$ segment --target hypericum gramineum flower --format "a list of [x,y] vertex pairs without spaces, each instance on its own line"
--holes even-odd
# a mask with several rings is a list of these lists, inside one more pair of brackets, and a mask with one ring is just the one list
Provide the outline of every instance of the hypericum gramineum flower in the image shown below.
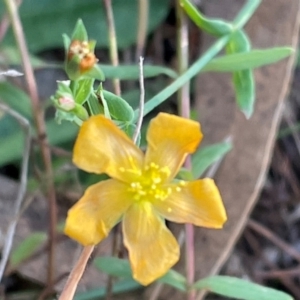
[[83,196],[69,211],[66,223],[65,233],[83,245],[93,245],[98,243],[106,237],[111,229],[123,218],[123,225],[124,243],[127,248],[134,278],[145,286],[165,274],[179,259],[179,247],[175,238],[165,225],[164,219],[180,223],[191,223],[195,225],[214,228],[221,228],[226,220],[226,215],[218,189],[212,179],[206,179],[189,182],[179,181],[173,181],[187,155],[194,152],[202,138],[199,123],[177,116],[161,113],[150,122],[147,137],[148,147],[145,155],[112,121],[100,115],[92,117],[82,125],[74,149],[73,161],[80,168],[88,172],[108,174],[112,179],[102,181],[89,187]]

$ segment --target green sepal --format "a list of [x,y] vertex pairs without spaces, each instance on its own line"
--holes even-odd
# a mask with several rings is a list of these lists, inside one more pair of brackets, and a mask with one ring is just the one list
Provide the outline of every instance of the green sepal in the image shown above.
[[63,120],[74,122],[78,125],[81,125],[83,121],[87,120],[89,117],[89,116],[85,108],[82,106],[78,104],[75,104],[75,108],[73,110],[67,111],[63,110],[62,108],[58,108],[56,112],[55,119],[60,125]]
[[72,41],[76,40],[81,41],[88,41],[88,35],[85,27],[81,19],[79,19],[76,24],[71,39]]
[[57,83],[58,87],[57,92],[62,92],[62,93],[71,95],[73,94],[71,89],[69,85],[70,83],[70,81],[58,81]]
[[103,72],[99,66],[100,65],[95,64],[90,70],[81,74],[82,78],[92,78],[101,81],[105,81],[105,76]]
[[80,68],[80,63],[81,61],[79,56],[77,55],[73,55],[73,56],[69,61],[66,57],[65,70],[70,80],[76,80],[80,78],[82,74],[81,75]]
[[74,110],[71,111],[75,114],[76,118],[77,117],[83,121],[84,121],[88,120],[89,116],[85,108],[82,106],[76,103],[75,106]]
[[65,52],[65,55],[67,55],[67,53],[68,53],[71,42],[71,40],[69,36],[65,34],[62,35]]

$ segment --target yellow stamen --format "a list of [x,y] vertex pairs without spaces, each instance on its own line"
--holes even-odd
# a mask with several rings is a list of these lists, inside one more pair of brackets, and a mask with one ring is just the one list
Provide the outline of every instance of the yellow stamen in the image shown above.
[[[163,201],[172,193],[172,189],[163,185],[169,177],[170,171],[168,167],[162,167],[162,168],[153,162],[146,165],[143,170],[135,180],[134,182],[130,183],[129,191],[133,193],[133,198],[137,201],[151,201],[151,199],[155,199]],[[124,170],[127,172],[132,172],[132,170]]]

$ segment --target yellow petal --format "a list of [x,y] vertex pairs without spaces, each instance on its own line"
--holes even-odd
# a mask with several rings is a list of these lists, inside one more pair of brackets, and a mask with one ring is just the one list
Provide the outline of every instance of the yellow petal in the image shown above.
[[163,201],[153,200],[153,205],[155,208],[164,218],[177,223],[191,223],[198,226],[213,228],[222,228],[227,219],[226,214],[219,191],[217,187],[212,179],[204,179],[191,182],[186,182],[184,187],[177,184],[170,184],[169,186],[172,190],[171,195]]
[[124,213],[132,203],[131,198],[127,191],[128,187],[127,185],[116,180],[110,179],[93,185],[88,188],[82,198],[69,210],[64,231],[65,234],[84,245],[93,245],[97,244],[106,237],[111,229],[120,219]]
[[[88,172],[98,173],[105,173],[114,178],[127,182],[131,181],[131,175],[139,174],[143,163],[143,152],[137,147],[136,147],[129,137],[122,131],[110,120],[101,115],[97,115],[92,117],[81,126],[74,148],[73,161],[78,167]],[[124,175],[124,171],[129,170],[129,174]]]
[[200,124],[197,122],[177,116],[164,113],[160,113],[157,117],[153,119],[150,123],[147,135],[148,146],[146,154],[146,164],[153,162],[161,167],[168,167],[170,171],[169,179],[173,179],[178,172],[186,157],[189,153],[193,153],[196,149],[202,138],[202,134],[200,128]]
[[149,202],[143,201],[132,205],[124,216],[123,223],[124,243],[129,252],[129,257],[134,279],[144,285],[147,285],[165,274],[179,259],[179,247],[177,242],[173,235],[166,227],[164,222],[154,211],[152,206]]

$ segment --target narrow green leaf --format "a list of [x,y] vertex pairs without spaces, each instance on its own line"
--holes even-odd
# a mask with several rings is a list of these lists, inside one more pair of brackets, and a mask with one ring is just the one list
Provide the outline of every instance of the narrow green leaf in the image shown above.
[[[132,139],[136,129],[136,125],[134,123],[124,122],[117,122],[118,127],[122,130]],[[140,135],[139,135],[137,140],[136,145],[139,146],[140,140]]]
[[10,267],[15,268],[21,263],[30,257],[47,239],[47,235],[45,233],[39,232],[35,232],[37,233],[33,233],[26,238],[12,251],[10,259]]
[[[132,278],[132,274],[130,265],[128,260],[116,258],[117,257],[99,257],[94,260],[95,266],[100,270],[105,273],[111,276],[118,277],[122,277],[128,279]],[[186,291],[186,279],[182,275],[175,271],[171,269],[163,276],[156,281],[172,286],[181,291]]]
[[191,0],[180,0],[180,4],[190,18],[197,26],[213,36],[221,36],[229,34],[233,31],[233,26],[229,23],[222,20],[216,19],[210,19],[203,16],[198,10],[190,1]]
[[[105,75],[105,77],[110,79],[114,78],[118,78],[122,80],[133,80],[138,79],[140,75],[139,70],[139,66],[137,65],[123,65],[117,66],[105,65],[101,64],[99,65]],[[172,69],[160,66],[145,65],[143,69],[144,71],[144,78],[149,78],[157,76],[163,74],[168,76],[172,78],[176,78],[177,77],[177,73],[173,70]]]
[[193,285],[193,288],[197,289],[204,290],[224,296],[236,299],[249,300],[285,300],[293,300],[293,297],[283,292],[279,291],[269,288],[247,281],[241,279],[228,276],[213,276],[200,280]]
[[[63,42],[65,51],[65,55],[67,55],[71,42],[71,41],[70,37],[66,34],[62,34]],[[19,59],[20,61],[20,58]]]
[[229,152],[232,148],[232,143],[230,142],[223,142],[203,147],[201,148],[192,155],[192,172],[194,179],[196,179],[203,175],[203,174],[208,167],[220,159]]
[[233,82],[236,98],[237,104],[241,111],[243,112],[247,119],[249,119],[253,113],[255,100],[255,84],[254,80],[253,71],[251,70],[241,70],[243,71],[234,72],[233,77]]
[[[112,291],[113,294],[119,294],[134,290],[135,290],[142,287],[142,286],[132,279],[126,279],[121,281],[120,281],[113,284]],[[96,300],[102,297],[106,297],[107,291],[106,287],[99,287],[101,288],[93,289],[84,292],[80,292],[75,295],[74,300]]]
[[240,29],[244,27],[244,26],[252,16],[255,12],[259,6],[261,2],[261,0],[248,0],[242,8],[238,13],[233,22],[234,28],[236,29]]
[[195,177],[194,176],[191,170],[185,168],[181,168],[178,173],[176,177],[177,178],[178,178],[185,181],[190,181],[194,180]]
[[100,270],[105,273],[111,276],[118,277],[128,278],[132,278],[132,274],[130,265],[128,261],[128,260],[116,258],[117,257],[97,257],[94,261],[95,266]]
[[64,81],[58,81],[57,86],[58,84],[58,90],[61,94],[72,95],[73,95],[72,91],[68,83]]
[[82,75],[83,78],[87,78],[94,79],[101,81],[105,81],[105,76],[102,70],[99,66],[100,65],[94,65],[94,67],[90,70]]
[[166,284],[171,286],[181,291],[185,292],[187,289],[187,285],[186,278],[182,275],[174,270],[170,269],[165,275],[158,280],[158,282]]
[[[255,95],[255,84],[254,77],[252,69],[246,69],[242,70],[233,72],[233,77],[232,79],[236,97],[237,104],[241,111],[245,114],[246,118],[250,118],[252,114],[254,109]],[[238,30],[232,35],[226,47],[227,53],[228,55],[239,53],[249,53],[251,48],[251,44],[249,38],[243,30]]]
[[91,94],[92,92],[93,94],[93,89],[94,79],[81,79],[83,80],[79,80],[77,84],[77,87],[75,95],[75,102],[78,104],[83,105],[89,98]]
[[294,51],[294,49],[287,47],[280,47],[278,48],[273,48],[262,50],[253,50],[249,52],[230,54],[232,55],[221,56],[212,60],[203,68],[202,72],[206,71],[227,72],[232,72],[247,69],[251,69],[260,67],[266,65],[275,63],[291,55]]
[[130,122],[132,121],[134,116],[134,112],[132,108],[125,100],[118,96],[110,92],[103,90],[103,95],[106,101],[109,111],[110,115],[116,120],[121,121],[126,121]]
[[232,34],[228,43],[226,46],[226,53],[229,54],[233,54],[243,52],[249,52],[251,49],[251,43],[248,37],[245,32],[241,29],[242,30],[238,30]]

